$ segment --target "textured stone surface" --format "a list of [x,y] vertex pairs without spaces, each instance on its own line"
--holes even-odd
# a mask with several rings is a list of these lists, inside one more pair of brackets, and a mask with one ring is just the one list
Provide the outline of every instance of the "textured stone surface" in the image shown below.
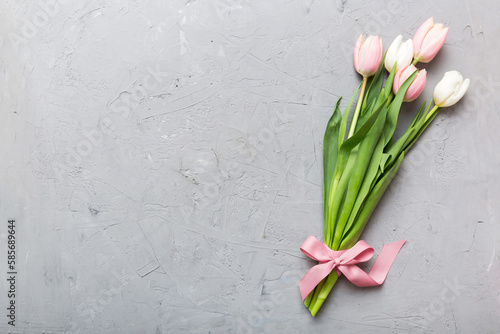
[[[498,331],[500,306],[499,223],[500,194],[498,137],[500,30],[498,1],[350,1],[152,0],[148,1],[60,0],[37,2],[21,0],[0,3],[1,109],[0,156],[1,268],[6,268],[7,218],[16,218],[18,243],[17,326],[18,333],[324,333],[492,333]],[[420,24],[431,15],[451,28],[442,52],[428,66],[428,85],[416,103],[405,105],[401,121],[404,125],[447,70],[456,69],[471,79],[470,91],[461,103],[442,112],[412,151],[373,216],[362,237],[379,252],[383,244],[405,238],[407,242],[382,287],[360,289],[342,279],[315,320],[300,303],[297,281],[313,264],[298,249],[309,233],[322,238],[321,188],[322,178],[321,150],[324,127],[338,96],[350,96],[361,80],[352,68],[352,48],[359,32],[382,35],[386,48],[398,33],[410,39]],[[2,278],[0,306],[7,308],[7,282]],[[12,330],[1,312],[0,332]]]

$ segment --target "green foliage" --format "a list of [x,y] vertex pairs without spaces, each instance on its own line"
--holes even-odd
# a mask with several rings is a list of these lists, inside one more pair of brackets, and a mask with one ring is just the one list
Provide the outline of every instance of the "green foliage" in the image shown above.
[[[354,93],[342,116],[339,108],[340,102],[339,98],[325,131],[323,153],[324,178],[323,184],[324,234],[326,244],[333,250],[349,249],[357,242],[371,215],[400,167],[405,155],[437,114],[440,108],[435,107],[431,110],[424,103],[403,135],[395,143],[393,138],[404,96],[407,90],[417,73],[413,73],[402,85],[395,96],[392,92],[392,85],[395,74],[395,66],[383,86],[383,61],[378,71],[371,80],[367,90],[361,89],[358,105],[361,103],[359,118],[351,136],[346,139],[348,117],[355,97],[359,90]],[[306,304],[313,315],[316,314],[337,280],[338,275],[334,272],[319,284],[306,300]]]

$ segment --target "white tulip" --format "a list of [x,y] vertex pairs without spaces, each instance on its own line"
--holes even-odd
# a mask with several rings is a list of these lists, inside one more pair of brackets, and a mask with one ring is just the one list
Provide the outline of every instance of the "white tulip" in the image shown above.
[[442,79],[435,88],[433,96],[435,104],[440,107],[446,107],[451,106],[458,102],[464,95],[468,88],[470,83],[469,79],[464,80],[461,74],[457,71],[450,71],[445,73]]
[[392,43],[387,51],[384,64],[386,68],[390,73],[397,61],[397,68],[401,69],[411,64],[413,57],[413,43],[411,39],[410,39],[403,43],[402,40],[402,36],[398,35]]

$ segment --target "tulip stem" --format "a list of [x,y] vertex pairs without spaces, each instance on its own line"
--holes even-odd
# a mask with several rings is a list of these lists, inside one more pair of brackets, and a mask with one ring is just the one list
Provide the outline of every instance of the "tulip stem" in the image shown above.
[[435,113],[439,111],[440,107],[437,105],[436,104],[426,116],[425,121],[425,122]]
[[354,134],[357,122],[361,108],[367,83],[368,78],[363,76],[363,80],[361,89],[356,107],[350,127],[348,138],[349,138]]
[[412,65],[414,65],[414,66],[419,62],[422,57],[421,55],[419,58],[415,58],[413,62],[412,61]]

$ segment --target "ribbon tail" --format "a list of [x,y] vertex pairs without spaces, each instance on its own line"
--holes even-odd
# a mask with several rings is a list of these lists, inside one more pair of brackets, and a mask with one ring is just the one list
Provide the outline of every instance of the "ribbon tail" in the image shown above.
[[396,257],[406,240],[402,240],[397,242],[385,245],[382,249],[369,274],[366,273],[355,265],[342,265],[337,268],[353,283],[359,287],[363,287],[381,285],[384,281]]
[[308,271],[299,283],[299,287],[301,294],[302,300],[303,302],[306,298],[323,279],[330,274],[333,269],[334,265],[331,261],[326,263],[322,263],[315,266]]
[[382,249],[369,274],[375,281],[380,282],[379,285],[383,283],[395,259],[403,245],[405,244],[406,240],[400,240],[400,241],[385,245]]

